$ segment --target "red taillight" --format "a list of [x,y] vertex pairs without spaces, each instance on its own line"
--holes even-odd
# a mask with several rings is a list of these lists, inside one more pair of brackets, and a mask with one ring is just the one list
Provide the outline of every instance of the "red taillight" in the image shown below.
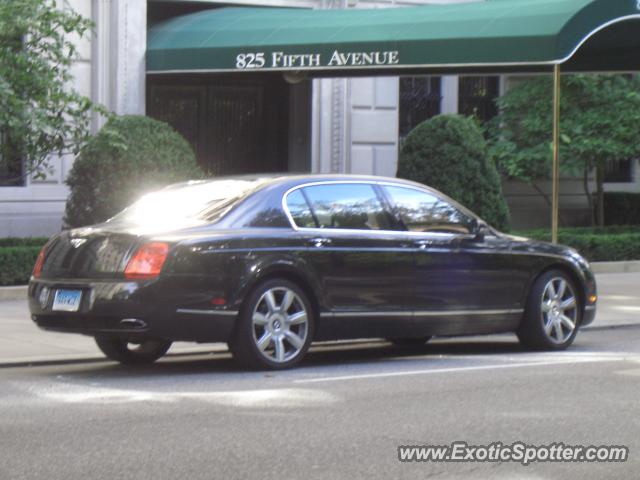
[[169,249],[169,245],[161,242],[151,242],[143,245],[139,248],[127,264],[124,274],[127,279],[148,279],[153,278],[159,275],[167,256]]
[[45,260],[47,245],[48,247],[48,243],[42,247],[42,248],[39,253],[33,270],[32,275],[35,278],[40,278],[42,269]]
[[222,297],[214,297],[216,298],[212,298],[211,303],[212,305],[217,306],[222,306],[226,305],[226,299]]

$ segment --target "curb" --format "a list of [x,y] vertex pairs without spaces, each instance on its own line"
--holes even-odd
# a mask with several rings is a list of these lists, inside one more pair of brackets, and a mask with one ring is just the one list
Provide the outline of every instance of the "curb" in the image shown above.
[[21,300],[26,300],[27,298],[28,286],[24,285],[19,286],[14,286],[0,287],[0,301]]
[[[83,353],[75,354],[67,354],[54,357],[36,357],[0,359],[0,369],[60,365],[69,365],[83,363],[112,363],[117,365],[117,363],[96,352],[96,354]],[[212,343],[205,346],[182,347],[178,350],[173,352],[171,350],[162,358],[179,358],[195,356],[215,355],[217,359],[221,354],[230,354],[227,345]],[[357,339],[353,340],[321,341],[314,344],[314,348],[330,346],[353,345],[370,343],[372,339]]]
[[[10,368],[33,367],[63,365],[68,365],[84,363],[110,363],[116,365],[120,365],[116,362],[111,360],[100,354],[93,355],[81,354],[68,354],[57,358],[45,357],[37,357],[0,360],[0,369]],[[181,351],[173,353],[169,353],[163,358],[180,358],[193,356],[216,355],[227,353],[227,350],[205,349],[189,351]]]
[[35,358],[20,359],[12,360],[0,361],[0,370],[10,368],[39,367],[54,366],[58,365],[60,366],[78,364],[106,363],[110,361],[105,357],[101,358],[85,356],[67,356],[69,357],[53,358],[46,359],[41,357]]
[[594,273],[635,273],[640,272],[640,261],[622,261],[620,262],[594,262],[590,264]]
[[[58,358],[54,358],[36,357],[24,359],[18,359],[0,360],[0,370],[12,368],[58,366],[81,364],[88,364],[109,363],[115,366],[123,367],[117,363],[102,356],[97,356],[82,354],[68,355]],[[218,358],[218,355],[229,353],[226,349],[217,350],[207,349],[171,353],[167,354],[165,358],[180,358],[193,356],[214,355]],[[582,328],[579,330],[594,331],[598,331],[622,329],[633,329],[640,328],[640,323],[636,324],[591,325]],[[349,340],[320,342],[316,346],[328,346],[335,345],[339,346],[342,343],[349,343],[353,344],[362,343],[370,343],[371,339],[350,341]],[[497,335],[513,335],[513,333],[505,333]],[[143,368],[146,366],[142,365],[137,368]]]

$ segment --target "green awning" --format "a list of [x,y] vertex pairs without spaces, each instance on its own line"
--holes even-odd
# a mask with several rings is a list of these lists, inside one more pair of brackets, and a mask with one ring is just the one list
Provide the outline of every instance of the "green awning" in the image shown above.
[[148,73],[266,71],[315,71],[324,75],[364,73],[395,74],[405,71],[511,71],[548,70],[552,64],[565,63],[563,70],[640,70],[640,0],[488,0],[478,2],[399,8],[327,10],[260,8],[220,8],[174,18],[149,29],[147,51],[147,69]]

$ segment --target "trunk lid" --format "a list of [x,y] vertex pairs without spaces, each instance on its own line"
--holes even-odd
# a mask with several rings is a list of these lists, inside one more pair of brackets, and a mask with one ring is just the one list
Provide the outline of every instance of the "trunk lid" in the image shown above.
[[68,279],[77,278],[112,278],[122,276],[128,260],[139,243],[139,237],[129,234],[88,228],[88,229],[65,231],[60,234],[51,241],[47,249],[41,274],[41,278],[64,278]]

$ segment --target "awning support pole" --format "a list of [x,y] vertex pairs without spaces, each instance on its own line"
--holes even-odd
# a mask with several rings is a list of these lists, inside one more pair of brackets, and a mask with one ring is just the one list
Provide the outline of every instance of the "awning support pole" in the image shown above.
[[559,206],[559,150],[560,128],[560,64],[554,65],[554,77],[553,112],[553,155],[552,178],[552,242],[557,244],[558,240]]

